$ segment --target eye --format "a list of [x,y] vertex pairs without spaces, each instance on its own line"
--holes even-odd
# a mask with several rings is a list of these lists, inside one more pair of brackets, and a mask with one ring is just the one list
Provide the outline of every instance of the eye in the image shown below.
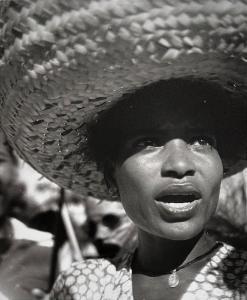
[[111,229],[114,229],[119,226],[120,222],[120,217],[117,216],[113,214],[109,214],[105,215],[102,219],[102,224],[107,227]]
[[200,148],[208,147],[212,148],[212,147],[216,148],[216,141],[215,137],[211,136],[203,135],[204,136],[199,135],[201,136],[196,136],[191,139],[189,143],[193,146]]
[[138,139],[133,142],[133,147],[135,148],[139,148],[141,149],[151,147],[156,147],[160,146],[158,140],[156,138],[152,137],[143,137]]

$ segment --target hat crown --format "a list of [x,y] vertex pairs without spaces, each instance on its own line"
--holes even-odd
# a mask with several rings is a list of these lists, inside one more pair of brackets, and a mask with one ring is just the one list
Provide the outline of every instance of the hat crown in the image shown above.
[[[105,55],[111,48],[113,53],[118,48],[129,43],[129,47],[132,52],[133,60],[146,53],[145,57],[158,62],[176,59],[180,55],[196,53],[201,54],[208,51],[240,55],[245,59],[246,47],[246,20],[247,6],[245,1],[229,1],[225,0],[209,1],[165,0],[161,1],[153,0],[92,1],[78,0],[67,2],[61,1],[24,1],[25,5],[17,1],[9,1],[9,6],[2,18],[2,27],[0,33],[3,52],[2,63],[13,59],[22,61],[31,68],[33,72],[42,73],[53,64],[63,64],[71,62],[71,58],[79,54],[95,56]],[[47,64],[43,65],[44,59]]]

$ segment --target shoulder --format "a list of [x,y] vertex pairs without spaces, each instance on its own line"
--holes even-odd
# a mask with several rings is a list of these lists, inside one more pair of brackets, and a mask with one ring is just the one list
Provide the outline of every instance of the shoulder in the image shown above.
[[227,286],[235,290],[236,289],[247,290],[247,250],[235,248],[235,247],[225,244],[219,249],[217,255],[213,259],[212,263],[215,268],[220,270],[223,275],[223,280]]
[[223,243],[223,244],[219,251],[219,255],[222,259],[223,262],[227,262],[231,261],[230,265],[235,266],[246,267],[247,263],[247,251],[246,249],[238,248],[232,246],[225,243]]
[[85,297],[85,299],[91,299],[93,294],[96,300],[96,295],[102,295],[105,288],[106,282],[108,283],[112,281],[113,285],[116,277],[117,272],[116,268],[112,263],[105,259],[89,259],[84,261],[75,263],[67,270],[60,275],[57,280],[55,284],[51,293],[51,299],[60,299],[59,297],[65,297],[61,299],[65,299],[69,294],[72,298],[70,299],[81,299],[81,297]]
[[[41,246],[30,240],[15,239],[12,242],[10,249],[2,256],[0,272],[0,291],[5,295],[7,299],[26,299],[24,300],[34,299],[33,290],[35,288],[45,291],[49,288],[48,285],[50,269],[49,265],[52,255],[52,247]],[[0,299],[2,299],[2,295],[0,293]]]

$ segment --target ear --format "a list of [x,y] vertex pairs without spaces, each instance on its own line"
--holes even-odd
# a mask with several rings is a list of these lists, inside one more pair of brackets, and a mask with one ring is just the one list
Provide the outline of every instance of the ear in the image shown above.
[[237,172],[241,171],[243,168],[242,169],[241,161],[239,157],[234,157],[236,158],[226,158],[222,159],[223,167],[223,172],[224,170],[223,177],[224,178],[230,176],[236,173]]
[[105,163],[104,170],[104,178],[111,200],[115,201],[119,201],[120,199],[118,188],[114,175],[115,169],[115,165],[112,161],[108,161]]

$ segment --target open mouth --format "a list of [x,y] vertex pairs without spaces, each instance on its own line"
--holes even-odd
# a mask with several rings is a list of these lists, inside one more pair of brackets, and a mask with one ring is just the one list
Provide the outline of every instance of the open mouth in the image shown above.
[[96,240],[95,243],[97,249],[99,253],[99,256],[105,258],[114,258],[118,253],[120,249],[120,246],[115,244],[105,243],[102,241],[100,241]]
[[201,198],[201,196],[199,193],[195,192],[191,193],[187,193],[183,194],[182,193],[176,194],[170,194],[164,195],[160,197],[157,198],[157,200],[165,203],[190,203]]
[[155,198],[166,211],[173,214],[184,213],[190,212],[194,210],[196,206],[200,203],[202,197],[201,193],[191,188],[173,188],[165,191],[159,195]]

